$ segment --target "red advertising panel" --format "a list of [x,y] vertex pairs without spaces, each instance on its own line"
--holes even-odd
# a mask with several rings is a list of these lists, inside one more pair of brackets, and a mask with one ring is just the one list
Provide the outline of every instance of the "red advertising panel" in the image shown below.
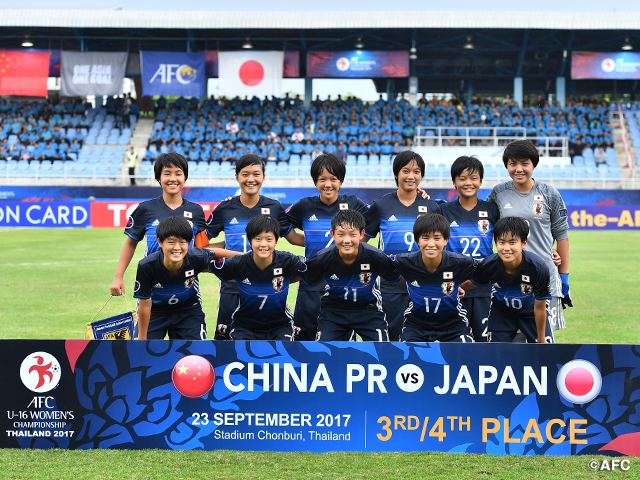
[[[102,228],[124,228],[127,223],[128,218],[140,202],[133,202],[115,201],[111,202],[97,201],[91,203],[91,226]],[[204,213],[206,218],[219,202],[197,202],[203,207]]]

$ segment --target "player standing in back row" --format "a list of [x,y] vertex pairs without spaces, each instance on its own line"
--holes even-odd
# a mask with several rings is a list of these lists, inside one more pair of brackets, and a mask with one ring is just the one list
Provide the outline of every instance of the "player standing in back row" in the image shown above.
[[[310,258],[319,251],[332,245],[334,241],[331,235],[331,222],[335,214],[342,210],[356,210],[366,216],[368,206],[355,195],[340,195],[339,191],[346,174],[346,168],[344,162],[334,154],[321,154],[311,164],[311,176],[319,192],[318,196],[303,198],[291,206],[287,211],[287,216],[294,227],[304,231],[305,251],[306,258]],[[294,311],[294,325],[299,328],[298,340],[305,341],[314,341],[316,337],[318,317],[320,313],[320,299],[325,290],[325,281],[322,279],[311,285],[300,284]]]
[[[375,200],[368,211],[366,236],[373,237],[380,233],[379,249],[388,255],[419,251],[417,241],[414,237],[413,228],[417,217],[426,213],[440,213],[440,207],[434,202],[424,198],[418,189],[425,172],[425,163],[421,156],[411,151],[402,151],[395,158],[393,164],[393,172],[398,189]],[[385,312],[391,341],[398,341],[402,330],[405,310],[408,308],[410,300],[406,285],[402,282],[388,282],[381,277],[380,288],[382,296],[382,307]]]
[[[441,213],[450,223],[450,236],[446,250],[465,255],[477,260],[483,259],[493,254],[492,246],[493,228],[500,215],[498,208],[493,202],[488,202],[478,199],[478,192],[482,184],[484,169],[482,162],[475,157],[461,156],[455,160],[451,167],[451,175],[454,187],[460,196],[451,202],[440,205]],[[467,293],[461,301],[462,306],[470,323],[475,342],[488,342],[488,319],[491,302],[491,288],[488,284],[476,288]]]
[[[547,304],[547,317],[552,331],[565,328],[563,308],[573,307],[569,286],[569,274],[570,258],[567,211],[564,201],[556,188],[533,179],[533,173],[539,162],[539,152],[529,140],[520,140],[509,143],[503,154],[503,162],[512,180],[495,186],[487,200],[497,203],[501,218],[511,216],[523,218],[528,222],[530,230],[528,249],[542,258],[550,271],[550,290],[552,298]],[[554,240],[562,262],[557,268],[553,261],[553,250]]]

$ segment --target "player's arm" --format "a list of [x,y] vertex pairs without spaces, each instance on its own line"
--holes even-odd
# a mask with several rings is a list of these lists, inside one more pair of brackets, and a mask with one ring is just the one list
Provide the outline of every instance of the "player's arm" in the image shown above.
[[292,228],[291,230],[285,237],[290,244],[304,247],[305,245],[305,238],[304,234],[299,232],[294,229],[296,228]]
[[194,241],[194,246],[199,248],[203,248],[208,246],[209,244],[209,238],[206,233],[206,231],[201,231],[196,234]]
[[461,284],[460,287],[460,288],[466,292],[474,289],[478,286],[475,284],[470,280],[467,280]]
[[568,275],[569,271],[570,259],[569,238],[567,238],[562,240],[558,240],[556,245],[557,253],[559,254],[561,262],[558,266],[559,273]]
[[135,253],[138,242],[127,236],[124,243],[119,259],[114,279],[110,287],[111,296],[125,296],[124,274],[130,263]]
[[546,343],[545,332],[547,314],[546,307],[546,299],[535,299],[534,304],[534,314],[537,332],[537,343]]
[[140,299],[138,306],[138,340],[147,340],[147,334],[150,318],[151,308],[152,302],[151,297],[147,299]]
[[243,255],[243,253],[241,252],[214,247],[213,245],[210,245],[206,247],[206,248],[214,253],[216,258],[230,258],[237,255]]

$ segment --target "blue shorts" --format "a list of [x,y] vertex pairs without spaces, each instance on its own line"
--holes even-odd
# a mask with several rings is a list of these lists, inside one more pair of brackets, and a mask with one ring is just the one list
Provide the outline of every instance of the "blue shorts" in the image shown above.
[[409,305],[410,297],[407,292],[402,293],[390,292],[382,292],[382,307],[385,314],[388,325],[389,336],[391,341],[398,341],[402,330],[404,319],[404,315]]
[[472,343],[474,338],[471,335],[471,330],[465,324],[446,330],[433,330],[425,329],[411,323],[405,323],[400,336],[403,342],[449,342]]
[[292,323],[287,323],[267,331],[256,331],[232,324],[229,334],[232,340],[270,340],[293,341],[294,337],[294,332]]
[[466,311],[466,316],[469,322],[475,342],[488,342],[488,319],[491,303],[491,297],[474,297],[468,298],[464,297],[461,301],[462,308]]
[[389,341],[389,336],[385,319],[385,314],[377,310],[377,308],[365,308],[356,311],[352,310],[333,308],[325,308],[324,305],[318,318],[318,326],[316,340],[321,341],[348,341],[354,339],[353,332],[359,335],[363,341]]
[[300,329],[296,339],[300,341],[312,341],[316,339],[316,334],[318,327],[318,317],[320,313],[320,300],[323,292],[317,291],[299,289],[298,292],[294,312],[294,325]]
[[[494,343],[511,343],[518,332],[521,331],[525,336],[528,343],[537,343],[537,329],[534,317],[520,317],[508,314],[493,308],[490,313],[488,323],[489,337],[488,341]],[[548,343],[554,343],[553,331],[551,330],[548,318],[546,319],[545,336]]]
[[200,309],[184,310],[173,313],[164,313],[154,314],[152,308],[147,334],[147,339],[151,340],[158,339],[164,339],[166,335],[172,340],[207,340],[207,333],[204,312]]

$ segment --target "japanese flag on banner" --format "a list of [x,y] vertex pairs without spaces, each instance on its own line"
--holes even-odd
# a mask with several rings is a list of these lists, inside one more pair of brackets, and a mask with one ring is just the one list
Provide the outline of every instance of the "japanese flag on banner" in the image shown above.
[[251,97],[255,95],[260,98],[267,96],[280,96],[282,84],[284,52],[280,51],[232,51],[230,52],[219,52],[219,95],[228,97],[245,96]]

